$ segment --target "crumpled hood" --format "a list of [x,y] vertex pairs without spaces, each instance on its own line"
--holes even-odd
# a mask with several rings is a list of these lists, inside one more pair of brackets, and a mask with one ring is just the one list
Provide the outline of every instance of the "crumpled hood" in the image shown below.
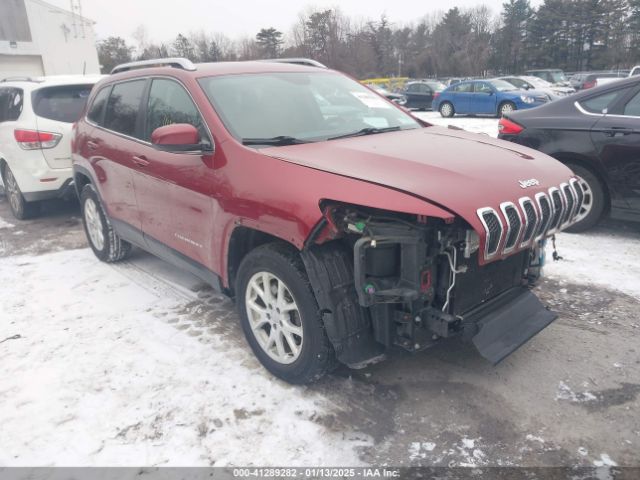
[[[510,201],[516,203],[523,195],[533,198],[536,193],[568,181],[573,175],[571,170],[549,156],[528,148],[482,135],[449,128],[431,126],[419,129],[378,134],[338,140],[282,147],[261,148],[261,153],[289,162],[385,186],[412,194],[443,207],[464,218],[478,231],[483,230],[476,213],[478,208],[491,207],[498,211],[501,202]],[[520,181],[538,179],[539,185],[522,188]]]

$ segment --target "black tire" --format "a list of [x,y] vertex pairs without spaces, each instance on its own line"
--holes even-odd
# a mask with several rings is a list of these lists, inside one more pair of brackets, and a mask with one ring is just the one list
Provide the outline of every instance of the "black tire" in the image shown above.
[[[114,230],[108,217],[105,213],[99,198],[92,184],[88,184],[83,188],[80,196],[83,224],[88,242],[96,257],[102,261],[109,263],[117,262],[126,258],[130,253],[132,249],[132,245],[119,237]],[[103,239],[103,245],[96,245],[89,231],[87,216],[88,201],[93,203],[100,222]]]
[[504,117],[504,116],[517,110],[517,106],[512,102],[508,101],[505,101],[500,104],[498,108],[497,115],[500,118]]
[[578,164],[567,163],[566,165],[578,176],[587,183],[590,193],[587,192],[583,203],[590,201],[591,205],[590,209],[586,215],[580,220],[566,229],[567,232],[578,233],[583,232],[592,228],[600,221],[605,211],[607,203],[604,187],[596,175],[590,170]]
[[9,203],[10,209],[15,218],[19,220],[26,220],[37,216],[40,211],[40,202],[27,202],[22,193],[13,174],[8,166],[5,166],[2,173],[3,181],[5,188],[5,194]]
[[[455,109],[452,103],[447,101],[446,101],[439,105],[439,112],[443,118],[450,118],[454,116],[455,114]],[[444,106],[450,107],[450,109],[449,109]]]
[[[299,254],[294,248],[282,243],[270,243],[256,248],[243,259],[238,270],[235,288],[237,306],[240,314],[241,324],[247,340],[255,355],[267,370],[284,381],[294,384],[306,384],[316,381],[336,366],[335,353],[326,334],[318,305]],[[299,356],[292,363],[284,364],[272,359],[260,345],[253,331],[249,320],[245,298],[251,277],[260,272],[267,272],[277,277],[286,285],[298,307],[303,335],[303,339]]]

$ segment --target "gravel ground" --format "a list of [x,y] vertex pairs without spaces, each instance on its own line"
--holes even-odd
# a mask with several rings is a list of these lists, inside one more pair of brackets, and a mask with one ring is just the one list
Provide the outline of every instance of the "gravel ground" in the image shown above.
[[[0,342],[0,363],[5,374],[0,381],[0,399],[5,406],[0,414],[0,465],[337,465],[380,464],[399,466],[567,466],[640,465],[640,370],[640,285],[638,252],[639,226],[608,221],[587,235],[559,235],[558,248],[565,259],[549,267],[538,293],[561,317],[497,367],[489,366],[471,347],[452,340],[415,355],[392,351],[387,361],[357,372],[344,368],[311,387],[291,387],[273,378],[257,364],[243,338],[232,303],[193,278],[140,251],[122,265],[106,266],[94,261],[84,239],[77,203],[53,203],[39,219],[20,223],[10,216],[6,200],[0,195]],[[456,118],[444,122],[489,133],[497,120]],[[438,114],[420,113],[432,122],[440,121]]]

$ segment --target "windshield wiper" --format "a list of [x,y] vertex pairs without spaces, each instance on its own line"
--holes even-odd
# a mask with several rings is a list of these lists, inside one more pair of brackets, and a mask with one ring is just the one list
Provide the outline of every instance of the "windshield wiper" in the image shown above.
[[355,132],[352,132],[347,134],[331,137],[329,137],[328,140],[332,140],[346,138],[362,136],[387,132],[396,131],[400,130],[400,126],[395,126],[393,127],[378,128],[374,127],[367,127]]
[[269,138],[242,138],[242,145],[256,145],[279,146],[294,145],[301,144],[310,143],[310,141],[300,139],[290,136],[280,135],[282,136],[278,136]]

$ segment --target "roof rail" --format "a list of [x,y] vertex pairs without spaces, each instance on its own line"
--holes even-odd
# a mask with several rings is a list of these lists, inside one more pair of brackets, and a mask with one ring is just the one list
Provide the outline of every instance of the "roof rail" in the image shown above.
[[24,81],[31,82],[39,83],[43,82],[43,79],[30,77],[26,76],[13,76],[11,77],[7,77],[0,80],[0,82]]
[[144,68],[166,66],[177,68],[189,71],[193,71],[197,70],[196,66],[189,60],[185,58],[172,57],[170,58],[164,58],[136,61],[118,65],[112,69],[110,73],[114,74],[135,69]]
[[295,64],[320,68],[328,68],[327,66],[315,60],[306,58],[277,58],[275,59],[264,59],[259,61],[269,62],[286,63]]

